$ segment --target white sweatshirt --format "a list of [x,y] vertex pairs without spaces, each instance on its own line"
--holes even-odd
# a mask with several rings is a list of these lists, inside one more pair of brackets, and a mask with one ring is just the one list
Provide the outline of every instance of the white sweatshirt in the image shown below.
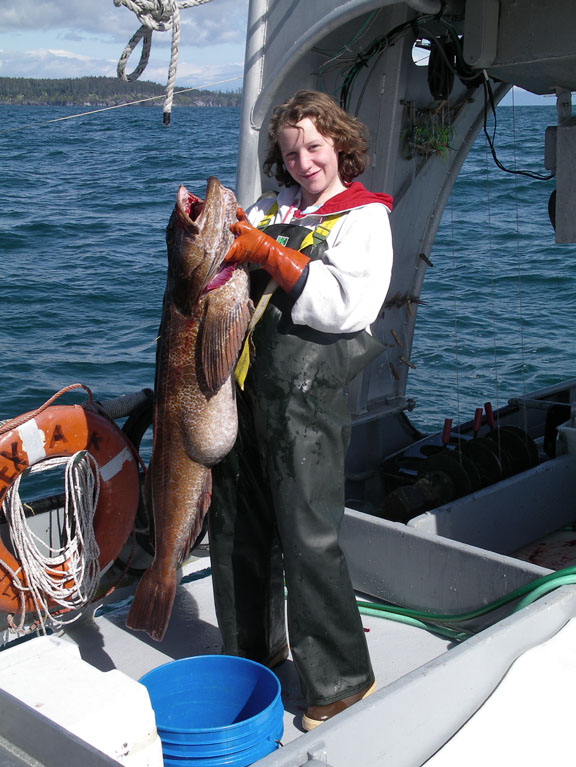
[[[318,331],[348,333],[366,329],[375,321],[384,302],[390,282],[393,257],[392,240],[389,221],[390,208],[384,202],[368,200],[384,200],[386,195],[373,195],[355,181],[356,196],[344,192],[330,200],[314,213],[299,213],[298,209],[300,190],[298,186],[281,188],[277,196],[278,210],[269,224],[294,223],[312,230],[330,213],[348,211],[337,220],[326,240],[327,247],[321,259],[309,262],[308,276],[302,292],[292,307],[292,321],[298,325],[306,325]],[[246,211],[251,225],[257,226],[272,207],[276,195],[266,194]]]

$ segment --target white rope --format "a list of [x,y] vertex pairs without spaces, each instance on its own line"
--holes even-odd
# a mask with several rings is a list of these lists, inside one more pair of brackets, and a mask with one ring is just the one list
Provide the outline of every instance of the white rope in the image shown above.
[[[132,37],[126,46],[118,62],[117,71],[118,77],[126,81],[136,80],[142,73],[148,64],[153,31],[165,32],[172,28],[172,36],[171,53],[163,112],[163,118],[164,124],[169,124],[172,105],[179,50],[180,32],[180,9],[203,5],[211,0],[114,0],[114,4],[118,7],[123,5],[136,14],[141,26]],[[141,39],[143,43],[140,60],[133,72],[127,75],[125,71],[127,61]]]
[[[21,474],[16,480],[7,494],[2,508],[7,518],[15,557],[22,567],[15,572],[2,561],[2,567],[11,573],[14,587],[21,593],[21,617],[19,625],[13,628],[20,633],[23,629],[25,612],[24,606],[27,593],[32,598],[41,628],[44,633],[47,621],[54,626],[60,626],[78,619],[78,614],[66,620],[50,613],[49,602],[53,602],[67,611],[83,607],[94,597],[100,578],[100,569],[98,559],[100,552],[94,533],[93,520],[100,492],[100,482],[98,465],[93,457],[86,451],[80,451],[70,458],[59,458],[47,460],[30,467],[29,472],[34,473],[65,464],[65,503],[63,520],[58,516],[60,544],[55,548],[35,534],[28,524],[19,493]],[[18,577],[19,572],[24,573],[28,587],[24,586]]]

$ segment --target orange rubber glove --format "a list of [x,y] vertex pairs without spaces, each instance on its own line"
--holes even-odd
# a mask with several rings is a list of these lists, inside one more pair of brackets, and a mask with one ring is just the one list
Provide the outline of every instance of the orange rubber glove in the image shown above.
[[236,238],[225,259],[226,262],[253,263],[261,265],[282,289],[288,293],[293,289],[311,259],[298,251],[282,245],[274,239],[251,225],[244,217],[243,218],[236,223],[231,225],[230,229]]

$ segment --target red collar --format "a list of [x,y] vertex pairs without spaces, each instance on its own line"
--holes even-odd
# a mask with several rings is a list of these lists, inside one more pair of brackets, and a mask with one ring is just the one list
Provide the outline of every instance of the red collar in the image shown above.
[[[391,212],[393,204],[393,198],[387,194],[381,193],[374,193],[368,190],[359,182],[352,182],[346,189],[331,198],[322,204],[320,208],[309,215],[324,216],[342,212],[369,204],[374,203],[379,203],[385,205]],[[294,215],[301,218],[302,213]]]

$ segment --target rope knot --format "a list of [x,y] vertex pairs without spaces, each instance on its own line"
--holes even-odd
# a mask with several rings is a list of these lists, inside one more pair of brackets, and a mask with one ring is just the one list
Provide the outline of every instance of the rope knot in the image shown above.
[[[148,64],[151,46],[153,31],[164,32],[172,29],[172,37],[171,54],[163,113],[163,124],[169,124],[172,105],[179,50],[180,28],[180,9],[201,5],[211,0],[114,0],[114,4],[118,7],[123,5],[136,14],[141,24],[139,28],[129,41],[120,57],[117,68],[117,74],[120,79],[127,81],[137,80]],[[132,73],[126,74],[125,70],[128,59],[141,39],[143,43],[142,50],[139,63]]]
[[141,24],[151,30],[163,32],[169,30],[173,25],[173,17],[179,16],[179,7],[176,0],[139,0],[139,2],[134,0],[113,0],[117,6],[123,4],[130,8],[135,13]]

